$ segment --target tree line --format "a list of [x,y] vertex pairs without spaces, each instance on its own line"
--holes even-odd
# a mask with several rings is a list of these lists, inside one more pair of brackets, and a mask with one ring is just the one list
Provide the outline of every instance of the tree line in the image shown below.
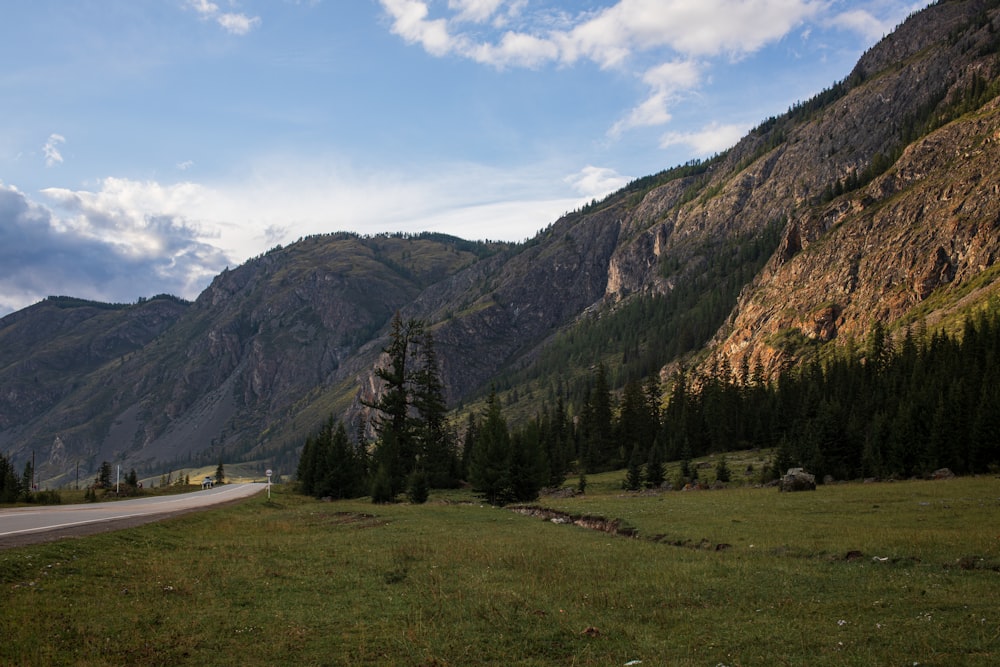
[[351,437],[345,424],[331,416],[318,431],[305,439],[296,474],[301,492],[317,497],[348,498],[370,495],[374,503],[391,502],[404,492],[411,502],[424,502],[430,488],[454,488],[467,481],[486,501],[497,504],[535,499],[543,486],[563,483],[570,456],[569,442],[570,424],[560,404],[553,414],[546,410],[516,432],[510,429],[495,392],[490,395],[483,415],[470,415],[461,437],[448,420],[448,410],[432,333],[422,320],[405,320],[397,313],[391,324],[389,343],[383,351],[385,362],[373,371],[383,384],[378,398],[366,404],[372,411],[373,440],[369,441],[363,424]]
[[896,345],[880,323],[875,323],[862,350],[850,343],[824,362],[817,358],[794,370],[785,371],[773,382],[761,382],[759,369],[731,369],[722,363],[698,377],[677,373],[664,416],[661,438],[668,458],[676,460],[747,447],[776,447],[773,475],[781,474],[790,466],[804,466],[820,479],[901,478],[925,476],[945,466],[958,474],[987,473],[1000,466],[1000,310],[994,305],[965,319],[960,334],[950,335],[941,330],[929,335],[919,326],[907,329]]
[[460,435],[449,423],[431,334],[423,323],[395,318],[385,366],[375,370],[386,386],[374,407],[376,439],[350,438],[344,424],[332,419],[306,441],[297,471],[303,493],[340,498],[370,495],[377,502],[389,502],[405,491],[410,499],[421,503],[430,488],[446,488],[466,482],[488,502],[495,504],[533,500],[543,488],[562,486],[570,473],[585,474],[624,469],[626,488],[657,487],[663,484],[665,463],[681,461],[681,483],[697,478],[691,459],[721,453],[716,473],[724,482],[729,474],[723,453],[755,447],[775,449],[772,467],[762,472],[762,481],[776,478],[790,467],[803,466],[820,479],[901,478],[927,475],[944,466],[959,474],[985,473],[1000,468],[1000,303],[965,319],[959,334],[928,333],[920,326],[908,328],[896,344],[882,325],[876,322],[863,345],[847,343],[823,361],[818,357],[767,382],[761,368],[742,363],[735,370],[724,361],[714,362],[704,372],[676,371],[664,393],[656,376],[628,381],[620,392],[612,392],[603,363],[592,370],[582,402],[567,408],[560,396],[539,406],[536,416],[511,429],[494,390],[481,413],[470,413]]

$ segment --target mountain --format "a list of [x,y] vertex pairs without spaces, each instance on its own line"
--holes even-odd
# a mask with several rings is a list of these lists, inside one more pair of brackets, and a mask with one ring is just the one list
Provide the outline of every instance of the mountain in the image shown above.
[[768,377],[832,348],[861,341],[877,320],[891,332],[910,326],[940,327],[995,294],[1000,221],[1000,58],[1000,2],[955,1],[938,3],[914,15],[862,57],[852,72],[819,95],[763,122],[726,153],[641,178],[601,201],[566,215],[524,245],[476,243],[434,234],[364,237],[343,233],[306,238],[220,274],[193,304],[162,296],[123,307],[53,297],[0,320],[0,449],[23,461],[35,451],[42,476],[56,484],[78,464],[91,474],[104,459],[152,473],[187,464],[258,459],[291,474],[303,437],[332,412],[355,424],[379,388],[373,376],[393,313],[425,320],[434,336],[449,403],[466,407],[495,385],[512,420],[533,413],[541,400],[559,395],[571,402],[583,392],[590,367],[603,361],[614,385],[678,367],[758,368]]

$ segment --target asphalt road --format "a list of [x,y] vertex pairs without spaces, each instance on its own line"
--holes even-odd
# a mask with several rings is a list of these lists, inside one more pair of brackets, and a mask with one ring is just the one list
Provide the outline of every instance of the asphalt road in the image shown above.
[[201,491],[176,495],[133,499],[110,502],[69,505],[31,506],[0,510],[0,548],[4,548],[131,527],[181,513],[203,509],[243,499],[265,490],[267,485],[263,483],[246,483],[225,485]]

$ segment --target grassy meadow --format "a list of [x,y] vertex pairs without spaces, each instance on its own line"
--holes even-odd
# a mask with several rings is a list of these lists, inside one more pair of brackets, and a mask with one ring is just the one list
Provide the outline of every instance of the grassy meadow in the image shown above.
[[373,505],[365,501],[321,502],[299,496],[282,486],[241,504],[113,533],[0,551],[0,665],[643,665],[1000,665],[1000,480],[994,477],[821,486],[815,493],[779,494],[774,488],[629,494],[620,490],[621,473],[589,477],[585,496],[540,499],[539,505],[569,514],[619,519],[639,537],[624,537],[486,507],[462,492],[433,495],[427,505]]

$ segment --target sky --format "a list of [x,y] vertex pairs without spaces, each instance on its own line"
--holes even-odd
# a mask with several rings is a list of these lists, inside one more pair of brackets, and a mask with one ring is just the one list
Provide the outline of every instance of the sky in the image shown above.
[[723,151],[766,118],[782,113],[847,76],[860,55],[926,2],[898,0],[86,0],[3,0],[0,24],[0,317],[54,294],[128,304],[163,292],[193,300],[221,270],[306,236],[341,231],[364,233],[437,231],[469,239],[524,241],[563,215],[642,176]]

